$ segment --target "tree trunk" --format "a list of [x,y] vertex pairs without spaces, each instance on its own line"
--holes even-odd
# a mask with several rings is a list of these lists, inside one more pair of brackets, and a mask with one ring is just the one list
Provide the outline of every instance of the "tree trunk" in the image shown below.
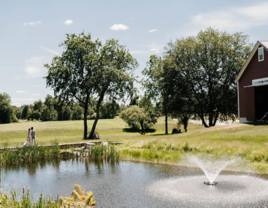
[[213,126],[215,126],[219,115],[219,113],[217,111],[215,118],[213,122]]
[[213,126],[213,113],[209,113],[209,126]]
[[184,126],[185,132],[187,132],[188,120],[189,120],[187,116],[186,116],[182,119],[184,119],[183,124],[184,122]]
[[93,137],[97,124],[99,117],[99,112],[98,105],[96,111],[97,109],[97,111],[95,120],[92,127],[91,132],[89,136],[89,139],[95,139]]
[[100,96],[100,97],[97,103],[96,110],[96,117],[91,130],[89,137],[89,139],[93,139],[93,137],[97,124],[99,117],[99,111],[101,104],[103,100],[106,89],[104,88],[101,93]]
[[205,121],[203,116],[199,116],[201,119],[203,124],[207,129],[208,126]]
[[166,112],[165,119],[165,134],[168,134],[168,114]]
[[87,124],[87,118],[88,106],[87,103],[84,107],[84,139],[87,139],[87,133],[88,129]]
[[142,133],[140,134],[145,135],[145,131],[143,125],[143,124],[144,123],[140,122],[141,127],[142,129],[141,128]]

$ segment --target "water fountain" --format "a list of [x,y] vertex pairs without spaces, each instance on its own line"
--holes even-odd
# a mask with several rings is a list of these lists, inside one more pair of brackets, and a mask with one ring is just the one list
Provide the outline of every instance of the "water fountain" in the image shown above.
[[[194,173],[187,176],[178,176],[163,180],[160,180],[147,186],[147,192],[151,195],[157,198],[173,201],[177,201],[181,206],[188,207],[267,207],[268,203],[268,181],[248,174],[244,175],[239,174],[237,175],[232,172],[226,175],[224,174],[220,174],[226,167],[238,161],[239,160],[229,160],[225,158],[220,158],[217,160],[194,157],[183,158],[189,163],[196,164],[204,173],[204,175]],[[209,185],[204,188],[204,184]],[[216,178],[218,182],[214,182]]]
[[222,170],[226,168],[228,166],[234,163],[235,161],[234,159],[230,160],[226,160],[226,158],[222,158],[215,160],[208,159],[202,158],[202,159],[197,157],[191,156],[193,157],[187,157],[186,160],[197,165],[204,173],[209,181],[208,182],[204,182],[204,184],[213,186],[218,184],[218,182],[215,182],[215,180]]

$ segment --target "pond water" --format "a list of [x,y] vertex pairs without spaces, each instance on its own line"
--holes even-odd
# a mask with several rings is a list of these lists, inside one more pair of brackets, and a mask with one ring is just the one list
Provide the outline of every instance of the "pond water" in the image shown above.
[[207,180],[202,171],[197,168],[160,164],[142,163],[126,161],[117,162],[97,161],[92,161],[81,159],[75,159],[73,160],[61,160],[43,161],[25,164],[2,167],[1,186],[6,191],[15,188],[18,190],[28,186],[36,199],[39,197],[42,190],[45,195],[57,196],[55,195],[69,196],[74,188],[74,184],[79,184],[86,191],[93,191],[97,207],[263,207],[268,206],[268,175],[256,175],[223,171],[217,180],[220,183],[216,186],[207,186],[202,183]]

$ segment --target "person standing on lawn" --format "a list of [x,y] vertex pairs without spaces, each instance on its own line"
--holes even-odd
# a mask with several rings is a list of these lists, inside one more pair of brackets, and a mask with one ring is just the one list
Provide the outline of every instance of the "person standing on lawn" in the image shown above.
[[31,128],[31,132],[32,140],[32,144],[34,141],[34,146],[36,143],[36,132],[34,128],[32,126]]

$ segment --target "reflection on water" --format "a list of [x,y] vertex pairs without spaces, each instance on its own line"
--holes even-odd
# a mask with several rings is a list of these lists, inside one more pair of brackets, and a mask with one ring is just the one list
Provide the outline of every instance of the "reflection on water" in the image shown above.
[[[80,184],[83,189],[87,191],[93,190],[97,207],[180,207],[181,203],[177,200],[164,200],[166,198],[156,197],[148,193],[146,190],[150,185],[163,180],[176,178],[189,177],[199,175],[204,176],[203,172],[198,168],[194,168],[159,164],[122,161],[122,162],[93,161],[81,159],[72,159],[70,160],[57,160],[43,161],[2,167],[2,178],[1,185],[5,190],[9,190],[13,188],[20,189],[24,186],[29,186],[36,199],[43,190],[43,194],[55,196],[58,194],[64,196],[69,196],[74,187],[74,184]],[[222,174],[227,175],[234,175],[234,172],[229,172],[223,171]],[[233,193],[239,194],[240,189],[228,190]],[[198,205],[189,204],[189,207],[198,207]],[[263,175],[259,177],[268,179],[267,175]],[[203,188],[207,188],[202,185],[203,181],[199,181]],[[188,207],[184,203],[182,207]],[[241,175],[241,173],[235,173],[236,174]]]

